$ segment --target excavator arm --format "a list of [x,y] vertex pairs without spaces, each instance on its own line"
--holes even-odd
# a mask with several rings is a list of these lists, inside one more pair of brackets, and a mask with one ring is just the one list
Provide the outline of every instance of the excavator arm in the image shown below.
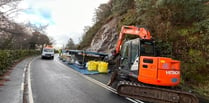
[[126,34],[132,35],[136,35],[140,37],[138,38],[150,40],[152,37],[150,34],[150,32],[144,28],[140,28],[133,26],[122,26],[119,36],[119,38],[117,42],[116,49],[116,53],[119,53],[120,52],[120,48],[122,44],[124,38]]

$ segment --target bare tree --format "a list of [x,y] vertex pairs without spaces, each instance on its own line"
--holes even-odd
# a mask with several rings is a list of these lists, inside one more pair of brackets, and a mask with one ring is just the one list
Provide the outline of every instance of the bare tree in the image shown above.
[[11,19],[9,16],[9,15],[18,11],[17,7],[18,3],[22,0],[0,0],[0,49],[36,49],[34,48],[39,47],[43,48],[44,45],[51,44],[54,42],[52,38],[50,38],[46,35],[45,31],[48,26],[49,25],[39,25],[39,26],[29,23],[28,23],[25,25],[18,24],[11,20]]
[[53,39],[55,38],[49,37],[49,45],[56,44],[56,40]]
[[0,49],[20,49],[25,48],[23,49],[27,48],[22,45],[25,44],[23,45],[27,44],[25,43],[28,39],[29,41],[30,35],[28,35],[27,30],[24,25],[22,25],[8,21],[6,22],[9,22],[6,26],[5,23],[2,25],[0,25],[0,39],[1,43],[0,45]]
[[18,2],[23,0],[0,0],[0,7],[7,5],[13,6],[17,4],[17,2]]
[[[21,36],[19,35],[25,34],[23,28],[24,30],[24,27],[19,25],[20,24],[17,24],[8,19],[10,14],[15,13],[13,12],[17,11],[17,6],[20,0],[0,0],[0,39],[1,43],[0,45],[0,49],[5,49],[12,48],[12,44],[16,44],[14,43],[18,40],[17,39],[16,37]],[[17,47],[16,45],[15,47]]]
[[47,30],[48,24],[44,25],[36,25],[29,22],[26,24],[26,27],[31,29],[32,32],[38,32],[45,33],[46,28]]
[[30,39],[30,47],[31,49],[35,49],[37,47],[42,48],[46,45],[50,45],[51,44],[50,41],[49,37],[46,35],[39,32],[33,32],[32,37]]
[[8,17],[9,15],[14,13],[18,11],[17,6],[20,1],[23,1],[21,0],[0,0],[0,15],[3,15]]

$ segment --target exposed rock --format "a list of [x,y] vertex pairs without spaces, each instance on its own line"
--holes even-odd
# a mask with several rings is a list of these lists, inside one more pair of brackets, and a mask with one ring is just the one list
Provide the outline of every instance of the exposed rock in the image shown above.
[[118,36],[117,28],[118,18],[114,18],[108,22],[100,28],[100,29],[96,34],[93,39],[91,43],[91,46],[86,50],[91,51],[101,52],[110,53],[111,50],[113,50],[116,44],[116,43]]

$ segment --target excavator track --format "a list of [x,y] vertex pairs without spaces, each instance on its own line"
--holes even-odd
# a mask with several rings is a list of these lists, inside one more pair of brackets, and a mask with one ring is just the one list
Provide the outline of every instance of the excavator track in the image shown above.
[[199,101],[197,97],[192,94],[186,92],[180,91],[172,90],[156,87],[145,86],[145,85],[137,83],[126,81],[120,81],[118,84],[117,88],[116,88],[119,95],[136,99],[139,99],[145,101],[156,103],[199,103]]

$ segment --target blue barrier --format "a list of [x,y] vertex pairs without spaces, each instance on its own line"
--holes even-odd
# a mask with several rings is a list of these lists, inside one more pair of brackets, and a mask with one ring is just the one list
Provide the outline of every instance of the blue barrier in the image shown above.
[[86,75],[99,74],[99,72],[97,71],[88,71],[86,67],[81,66],[74,64],[69,64],[65,62],[64,62],[66,65],[79,72]]

